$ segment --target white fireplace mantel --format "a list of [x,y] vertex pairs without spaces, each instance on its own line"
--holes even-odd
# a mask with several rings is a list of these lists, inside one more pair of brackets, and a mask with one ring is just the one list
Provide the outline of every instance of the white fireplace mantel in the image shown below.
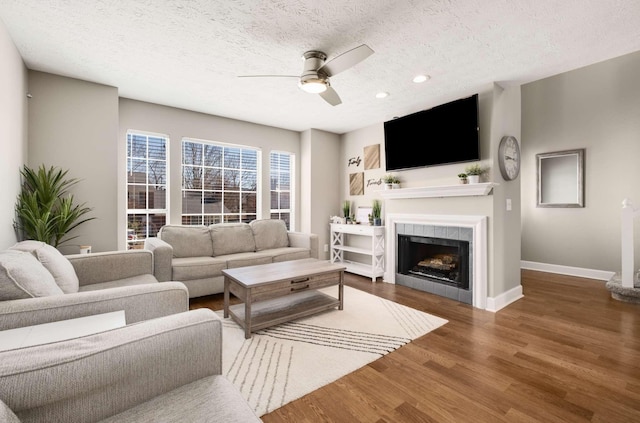
[[485,196],[490,194],[494,187],[500,185],[496,183],[479,183],[477,184],[462,184],[443,186],[416,187],[385,190],[379,191],[382,198],[387,199],[420,198],[457,197],[464,196]]

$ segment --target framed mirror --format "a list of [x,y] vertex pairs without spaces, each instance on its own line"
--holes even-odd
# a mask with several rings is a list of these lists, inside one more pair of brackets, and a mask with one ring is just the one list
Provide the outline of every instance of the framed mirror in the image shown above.
[[577,149],[537,154],[537,207],[584,207],[584,167],[585,149]]

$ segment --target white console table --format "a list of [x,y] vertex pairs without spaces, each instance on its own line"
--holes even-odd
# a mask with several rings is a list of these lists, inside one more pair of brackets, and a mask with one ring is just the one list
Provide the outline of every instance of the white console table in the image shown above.
[[[345,264],[347,272],[358,274],[364,276],[369,277],[375,282],[377,278],[384,275],[385,267],[384,263],[385,257],[385,245],[384,236],[385,230],[384,226],[375,226],[351,224],[331,224],[331,262],[336,263]],[[364,261],[346,260],[346,253],[353,253],[364,257]],[[354,244],[354,237],[359,237],[366,240],[355,244]]]

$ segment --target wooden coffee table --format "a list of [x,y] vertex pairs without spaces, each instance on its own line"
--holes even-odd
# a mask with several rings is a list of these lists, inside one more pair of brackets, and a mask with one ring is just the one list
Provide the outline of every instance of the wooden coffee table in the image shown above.
[[[303,259],[223,270],[224,277],[224,318],[230,317],[245,329],[245,339],[250,338],[252,332],[271,326],[333,308],[343,309],[343,287],[345,266],[325,260],[311,259]],[[338,298],[319,292],[319,288],[338,285]],[[230,293],[239,298],[243,302],[232,306],[229,305]]]

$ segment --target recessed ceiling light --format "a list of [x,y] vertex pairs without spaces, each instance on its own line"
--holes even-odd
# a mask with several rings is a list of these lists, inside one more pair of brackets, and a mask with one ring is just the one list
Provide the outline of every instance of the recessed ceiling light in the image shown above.
[[379,92],[374,96],[379,99],[385,98],[389,96],[389,93],[387,92]]
[[421,83],[426,81],[430,79],[430,77],[431,76],[422,74],[414,77],[413,80],[414,83]]

